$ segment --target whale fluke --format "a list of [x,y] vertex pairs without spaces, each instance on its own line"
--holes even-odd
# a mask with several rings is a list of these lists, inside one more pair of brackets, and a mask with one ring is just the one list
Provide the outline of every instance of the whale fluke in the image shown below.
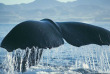
[[103,28],[96,26],[84,23],[76,22],[58,22],[56,23],[60,26],[62,33],[63,38],[69,43],[74,46],[80,47],[81,46],[89,44],[93,44],[104,45],[110,45],[110,31],[107,30]]
[[1,44],[1,47],[5,48],[5,50],[6,48],[8,52],[10,52],[18,48],[25,49],[26,49],[26,47],[32,48],[34,46],[40,48],[48,48],[57,47],[65,42],[63,40],[61,34],[58,30],[53,24],[55,23],[53,22],[48,21],[44,20],[40,20],[42,21],[26,21],[19,24],[12,29],[6,36],[3,40]]
[[84,23],[76,22],[53,22],[52,20],[48,19],[44,19],[40,21],[26,21],[19,24],[12,29],[6,36],[3,40],[1,44],[1,48],[2,47],[6,49],[10,52],[18,48],[25,49],[26,47],[33,48],[31,47],[35,46],[39,48],[48,48],[57,47],[63,44],[64,44],[63,38],[64,39],[68,42],[68,43],[78,47],[84,45],[91,44],[106,45],[110,45],[110,31],[107,30],[103,28],[96,26]]

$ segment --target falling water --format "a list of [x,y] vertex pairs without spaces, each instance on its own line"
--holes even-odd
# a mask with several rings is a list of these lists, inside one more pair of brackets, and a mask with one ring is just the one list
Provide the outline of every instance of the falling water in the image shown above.
[[44,49],[39,49],[36,47],[37,48],[33,47],[32,49],[26,48],[26,50],[23,50],[19,49],[15,50],[11,53],[6,53],[8,54],[4,56],[4,60],[1,62],[0,67],[0,71],[1,69],[0,74],[1,74],[2,71],[2,74],[15,74],[16,71],[16,73],[19,72],[23,72],[27,70],[27,68],[28,70],[30,66],[35,66],[39,63],[41,55],[43,51],[42,50]]
[[[32,49],[26,48],[26,50],[17,49],[17,50],[10,53],[7,52],[7,55],[4,56],[4,59],[0,65],[0,74],[11,74],[16,73],[20,74],[24,65],[22,63],[24,59],[25,58],[26,62],[25,67],[26,65],[26,72],[24,72],[25,74],[30,72],[42,73],[40,72],[47,73],[72,73],[77,71],[78,72],[82,72],[80,71],[84,70],[88,72],[93,72],[106,73],[110,73],[110,46],[101,46],[93,44],[80,47],[78,47],[72,46],[68,44],[65,44],[57,48],[47,49],[40,49],[33,47]],[[41,57],[40,55],[41,52],[43,52],[42,56]],[[34,50],[35,53],[34,54],[32,50]],[[26,55],[27,57],[26,59],[25,57]],[[33,54],[30,53],[32,52]],[[41,58],[40,60],[40,56]],[[3,56],[2,57],[3,59]],[[33,58],[35,59],[32,59]]]

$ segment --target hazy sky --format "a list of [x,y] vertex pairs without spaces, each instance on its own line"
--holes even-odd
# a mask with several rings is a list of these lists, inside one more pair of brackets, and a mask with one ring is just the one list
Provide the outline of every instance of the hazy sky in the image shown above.
[[[0,3],[3,3],[7,5],[17,4],[24,3],[29,3],[34,1],[36,0],[0,0]],[[57,1],[64,2],[68,2],[77,1],[75,0],[58,0]]]
[[69,2],[78,1],[76,0],[58,0],[56,1],[65,2]]

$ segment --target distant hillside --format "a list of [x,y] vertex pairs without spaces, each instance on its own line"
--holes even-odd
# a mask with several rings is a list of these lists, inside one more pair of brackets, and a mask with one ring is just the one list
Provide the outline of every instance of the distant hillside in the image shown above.
[[39,20],[45,18],[50,18],[57,21],[91,21],[98,22],[102,21],[105,22],[109,22],[110,20],[110,0],[78,0],[74,2],[62,3],[55,0],[37,0],[33,2],[28,4],[24,4],[10,5],[5,5],[1,3],[0,4],[0,23],[17,23],[27,20]]

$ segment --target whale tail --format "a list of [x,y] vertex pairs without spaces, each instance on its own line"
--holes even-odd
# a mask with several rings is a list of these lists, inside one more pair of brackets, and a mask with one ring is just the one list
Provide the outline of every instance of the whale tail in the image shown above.
[[[45,20],[37,21],[29,21],[23,22],[14,27],[7,35],[3,40],[1,44],[1,47],[6,48],[8,52],[12,52],[14,50],[18,48],[25,49],[26,49],[26,47],[32,48],[32,49],[30,56],[29,56],[31,60],[29,60],[29,66],[32,66],[36,64],[36,63],[32,61],[39,61],[39,59],[40,58],[41,58],[42,53],[44,48],[48,48],[57,47],[64,43],[63,37],[69,44],[70,44],[74,46],[81,47],[79,46],[90,44],[107,45],[109,45],[110,43],[110,31],[106,30],[103,28],[95,26],[88,24],[77,22],[56,22],[56,23],[51,20],[47,19],[43,19]],[[26,70],[26,66],[25,65],[27,61],[26,61],[28,56],[27,56],[28,51],[27,51],[22,63],[23,63],[23,65],[22,70],[24,71]],[[37,55],[35,56],[32,54],[37,52],[33,51],[34,50],[33,46],[38,47]],[[39,51],[39,47],[40,48],[42,49],[39,55],[38,55]],[[36,59],[32,58],[34,57],[37,57]],[[17,68],[19,70],[20,70],[18,66]],[[40,57],[38,59],[38,56]]]
[[70,44],[74,46],[81,47],[79,46],[91,44],[106,45],[110,45],[110,31],[107,30],[103,28],[99,27],[84,23],[76,22],[57,22],[58,26],[59,25],[62,32],[62,35],[65,40]]

